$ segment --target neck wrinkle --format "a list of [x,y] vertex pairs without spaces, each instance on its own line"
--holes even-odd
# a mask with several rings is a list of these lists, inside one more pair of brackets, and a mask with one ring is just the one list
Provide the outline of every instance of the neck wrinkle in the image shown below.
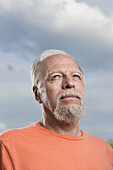
[[63,122],[59,122],[57,119],[56,121],[54,120],[51,121],[50,119],[50,121],[46,119],[45,121],[43,117],[40,122],[40,126],[41,126],[47,129],[60,134],[63,135],[71,137],[78,137],[82,136],[82,133],[79,127],[78,122],[73,122],[69,124],[70,123]]

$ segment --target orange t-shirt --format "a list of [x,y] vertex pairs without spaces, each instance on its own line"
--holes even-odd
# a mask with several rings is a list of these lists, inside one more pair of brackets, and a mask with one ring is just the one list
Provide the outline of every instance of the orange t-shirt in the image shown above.
[[13,130],[8,131],[0,135],[0,170],[113,170],[113,150],[108,144],[98,137],[92,136],[82,131],[83,136],[79,137],[71,137],[62,135],[51,131],[40,126],[39,122],[24,128]]

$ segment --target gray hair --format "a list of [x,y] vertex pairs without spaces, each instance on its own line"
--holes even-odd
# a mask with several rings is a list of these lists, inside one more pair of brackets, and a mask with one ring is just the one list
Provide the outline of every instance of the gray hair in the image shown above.
[[[41,74],[41,70],[40,66],[42,61],[48,57],[56,54],[60,54],[68,56],[74,60],[75,60],[76,64],[77,63],[75,59],[73,58],[75,57],[73,57],[67,53],[63,51],[55,49],[48,49],[50,50],[46,50],[41,53],[40,56],[37,57],[33,62],[31,68],[31,78],[32,84],[33,86],[37,86],[39,81],[40,81]],[[81,73],[84,74],[82,69],[78,66]]]

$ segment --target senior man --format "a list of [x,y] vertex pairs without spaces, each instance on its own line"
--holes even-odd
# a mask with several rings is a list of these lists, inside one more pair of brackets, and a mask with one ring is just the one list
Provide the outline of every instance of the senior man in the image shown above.
[[31,70],[31,78],[33,86],[33,91],[36,99],[42,106],[42,116],[41,121],[27,127],[19,129],[13,130],[8,131],[2,134],[0,138],[0,168],[4,170],[113,170],[113,150],[108,144],[98,137],[92,136],[82,131],[79,127],[79,123],[80,118],[84,115],[84,91],[83,72],[76,62],[75,59],[68,54],[62,51],[58,50],[46,50],[33,62]]

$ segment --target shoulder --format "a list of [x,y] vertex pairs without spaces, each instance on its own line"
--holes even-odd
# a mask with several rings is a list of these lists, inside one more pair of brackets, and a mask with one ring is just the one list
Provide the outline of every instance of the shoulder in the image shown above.
[[0,134],[0,143],[3,143],[8,140],[15,138],[21,134],[26,132],[30,130],[31,128],[32,130],[33,125],[31,125],[29,126],[17,129],[14,129],[8,130]]
[[104,140],[96,136],[91,135],[85,132],[87,137],[87,141],[88,140],[95,143],[96,145],[96,143],[106,145],[107,144],[108,145]]
[[85,132],[87,137],[87,140],[90,145],[93,145],[94,149],[96,147],[97,148],[101,148],[111,152],[113,155],[113,150],[111,146],[106,142],[102,139],[96,136],[95,136],[88,134]]

